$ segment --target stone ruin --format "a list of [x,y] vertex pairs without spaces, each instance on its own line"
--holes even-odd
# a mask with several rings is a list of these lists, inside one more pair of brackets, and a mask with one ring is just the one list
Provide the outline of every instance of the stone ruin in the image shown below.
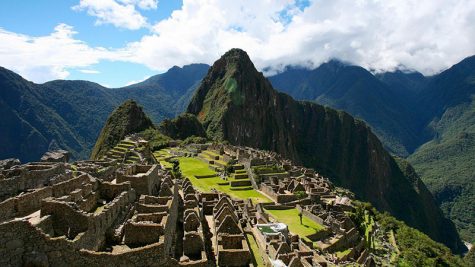
[[[66,165],[62,163],[32,163],[16,166],[2,171],[2,182],[11,186],[2,187],[2,195],[5,200],[0,203],[0,246],[0,266],[54,266],[61,265],[82,266],[86,265],[99,266],[121,265],[144,266],[179,266],[178,261],[174,259],[176,229],[180,199],[178,187],[169,173],[159,169],[158,165],[129,165],[117,169],[113,162],[90,162],[78,162],[78,166]],[[113,168],[115,178],[100,179],[80,170],[90,169]]]
[[215,251],[217,251],[217,264],[220,266],[247,266],[251,260],[251,253],[238,217],[231,201],[227,196],[222,196],[216,205],[213,210],[215,245]]
[[[4,161],[0,167],[0,266],[199,266],[255,266],[255,256],[261,257],[267,266],[329,266],[347,262],[367,264],[371,258],[356,227],[346,213],[353,210],[351,198],[340,193],[327,178],[323,177],[314,170],[294,165],[273,152],[216,144],[199,144],[174,152],[182,156],[206,156],[205,161],[212,157],[218,162],[231,162],[240,170],[239,175],[252,182],[250,187],[259,190],[271,199],[274,203],[254,203],[250,200],[237,200],[219,191],[201,192],[195,188],[189,179],[174,176],[152,160],[146,164],[126,162],[122,159],[109,157],[94,161],[58,162],[42,162],[22,164],[13,160]],[[323,226],[323,230],[309,236],[298,236],[288,230],[273,234],[263,231],[261,225],[272,225],[278,222],[267,210],[296,208],[305,216]],[[344,250],[352,250],[343,257],[336,257],[335,253]],[[255,241],[254,251],[250,246]],[[205,152],[210,149],[215,152]]]

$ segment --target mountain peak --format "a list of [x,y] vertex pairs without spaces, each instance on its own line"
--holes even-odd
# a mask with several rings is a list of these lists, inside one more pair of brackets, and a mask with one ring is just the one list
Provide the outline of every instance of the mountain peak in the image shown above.
[[244,71],[251,71],[257,73],[254,65],[247,53],[243,50],[238,48],[233,48],[227,52],[217,61],[213,65],[213,69],[218,72],[226,72],[237,73],[241,73]]
[[247,53],[243,50],[239,48],[232,48],[221,57],[230,60],[240,60],[238,61],[244,60],[251,61]]
[[107,151],[113,147],[128,135],[128,134],[140,132],[149,128],[154,128],[153,123],[143,111],[141,107],[133,100],[127,100],[112,112],[107,121],[99,136],[91,154],[91,159],[100,159]]
[[[367,125],[344,112],[340,112],[313,103],[296,101],[287,95],[275,91],[269,81],[256,69],[246,53],[239,49],[232,49],[215,62],[195,94],[188,107],[188,112],[197,116],[209,138],[219,141],[225,140],[234,145],[247,146],[276,152],[293,161],[308,167],[313,167],[323,174],[331,177],[335,184],[350,189],[361,199],[372,202],[378,209],[389,211],[412,226],[422,229],[438,241],[442,241],[454,248],[460,246],[460,241],[453,225],[445,222],[434,200],[421,181],[415,178],[409,179],[388,152],[384,150],[381,143]],[[375,187],[379,193],[375,194]]]

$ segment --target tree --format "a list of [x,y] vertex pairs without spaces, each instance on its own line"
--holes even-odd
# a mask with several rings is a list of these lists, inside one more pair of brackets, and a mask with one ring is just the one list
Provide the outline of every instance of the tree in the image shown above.
[[172,170],[172,174],[175,178],[176,179],[180,179],[182,175],[181,172],[179,164],[179,161],[177,159],[173,159],[169,161],[171,162],[170,163],[174,164],[173,165]]

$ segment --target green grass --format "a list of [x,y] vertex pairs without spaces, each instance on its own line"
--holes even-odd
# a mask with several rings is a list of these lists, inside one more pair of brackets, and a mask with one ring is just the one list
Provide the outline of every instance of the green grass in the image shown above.
[[265,265],[260,252],[259,251],[259,247],[258,249],[257,243],[252,234],[246,234],[247,238],[249,242],[251,251],[254,258],[256,262],[256,267],[265,266]]
[[165,168],[173,168],[173,164],[169,162],[162,160],[160,161],[159,161],[161,165]]
[[270,226],[266,226],[265,225],[261,226],[258,226],[258,228],[261,232],[266,233],[276,233]]
[[335,253],[338,258],[340,259],[345,256],[349,254],[351,252],[351,248],[348,248],[348,249],[341,251],[339,251]]
[[294,234],[298,234],[301,238],[305,238],[306,236],[314,234],[324,229],[324,226],[312,220],[306,216],[303,216],[302,220],[302,224],[300,224],[299,211],[295,208],[284,210],[266,210],[269,214],[273,216],[278,222],[284,223],[289,226],[289,231]]
[[271,202],[269,199],[260,193],[253,189],[247,190],[231,190],[230,185],[222,185],[218,184],[227,182],[218,177],[197,179],[194,175],[207,175],[218,174],[211,170],[206,163],[196,158],[182,157],[177,158],[180,162],[180,168],[183,176],[189,178],[192,183],[195,187],[201,191],[206,192],[210,192],[213,188],[224,193],[228,194],[232,197],[239,199],[246,199],[250,198],[254,203]]

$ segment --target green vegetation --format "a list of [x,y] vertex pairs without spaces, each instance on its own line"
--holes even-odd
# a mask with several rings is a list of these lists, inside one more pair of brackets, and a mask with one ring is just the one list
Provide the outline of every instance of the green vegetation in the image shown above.
[[472,247],[469,252],[465,255],[464,259],[467,264],[467,266],[471,267],[475,267],[475,244],[472,244]]
[[257,174],[261,174],[278,173],[285,173],[285,171],[282,167],[273,165],[263,165],[261,166],[256,166],[252,167],[253,172]]
[[267,212],[274,217],[277,221],[285,224],[289,226],[289,231],[294,234],[298,234],[302,238],[306,238],[306,236],[314,234],[324,229],[324,226],[319,224],[311,219],[304,215],[302,218],[302,224],[300,224],[299,213],[298,209],[292,208],[293,209],[279,210],[266,209],[266,213]]
[[351,252],[351,248],[349,248],[347,249],[342,251],[338,251],[335,253],[337,257],[341,259],[343,257],[347,255]]
[[203,137],[200,137],[198,136],[193,135],[188,137],[180,143],[183,145],[192,144],[192,143],[197,144],[203,144],[207,142],[208,141],[207,138]]
[[149,141],[149,145],[152,152],[153,151],[159,150],[168,146],[169,142],[172,139],[167,136],[163,135],[160,131],[154,128],[148,128],[140,133],[141,137],[148,141]]
[[265,266],[264,261],[258,247],[255,239],[253,235],[248,233],[246,235],[249,242],[250,247],[252,255],[253,256],[255,265],[253,266],[259,267],[263,267]]
[[[360,231],[365,231],[366,235],[368,228],[372,228],[377,223],[380,231],[384,232],[390,243],[395,243],[397,251],[394,251],[391,257],[392,263],[398,266],[466,266],[464,261],[458,256],[453,255],[449,248],[432,240],[428,236],[417,230],[408,226],[404,223],[396,219],[387,213],[380,213],[368,203],[362,203],[355,200],[356,209],[355,213],[350,216],[360,228]],[[374,248],[377,240],[371,242],[366,246]],[[374,239],[366,236],[367,241]]]
[[206,139],[206,134],[201,124],[198,120],[194,114],[184,113],[171,120],[167,119],[161,122],[159,126],[159,130],[164,134],[174,139],[184,140],[190,137],[201,137]]
[[447,110],[442,117],[440,121],[434,126],[438,133],[439,137],[427,143],[418,149],[414,154],[409,157],[409,160],[414,166],[439,203],[443,211],[456,225],[462,238],[470,242],[475,242],[475,198],[475,165],[474,160],[475,156],[475,99],[469,104],[463,104]]
[[296,191],[298,192],[294,192],[294,194],[297,198],[298,199],[302,199],[307,197],[307,195],[305,191]]
[[[206,192],[210,192],[212,188],[228,194],[232,197],[240,199],[246,199],[250,198],[254,203],[269,202],[271,201],[266,197],[252,188],[245,190],[232,190],[230,186],[229,187],[229,182],[224,180],[217,176],[218,174],[214,171],[210,169],[208,164],[196,158],[184,157],[178,158],[180,164],[180,168],[183,176],[188,177],[194,186],[201,191]],[[215,177],[209,178],[203,178],[199,179],[195,176],[208,176],[210,175],[215,175]]]

